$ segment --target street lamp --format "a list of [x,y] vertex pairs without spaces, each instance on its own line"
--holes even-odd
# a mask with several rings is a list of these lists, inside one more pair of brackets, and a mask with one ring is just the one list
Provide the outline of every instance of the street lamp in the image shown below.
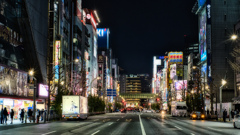
[[233,34],[231,37],[232,40],[235,40],[239,37],[237,35]]
[[220,88],[220,115],[222,118],[222,90],[223,86],[227,83],[226,80],[222,79],[221,84],[222,82],[222,86]]
[[35,119],[36,105],[36,82],[37,80],[34,76],[34,71],[32,68],[29,72],[29,74],[32,78],[33,76],[34,84],[34,89],[33,102],[33,121],[35,124]]

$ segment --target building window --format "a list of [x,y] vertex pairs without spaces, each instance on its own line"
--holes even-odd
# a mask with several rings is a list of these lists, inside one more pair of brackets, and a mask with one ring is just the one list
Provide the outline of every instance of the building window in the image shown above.
[[226,21],[226,13],[224,16],[224,21]]
[[226,5],[226,0],[224,0],[224,5]]

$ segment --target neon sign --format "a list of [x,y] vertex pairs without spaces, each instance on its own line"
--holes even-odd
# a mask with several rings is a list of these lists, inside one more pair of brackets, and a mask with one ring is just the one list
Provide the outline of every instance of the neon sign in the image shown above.
[[60,55],[60,51],[61,41],[60,40],[56,40],[55,43],[55,53],[54,57],[55,63],[54,61],[55,65],[55,81],[57,82],[59,78],[59,65]]

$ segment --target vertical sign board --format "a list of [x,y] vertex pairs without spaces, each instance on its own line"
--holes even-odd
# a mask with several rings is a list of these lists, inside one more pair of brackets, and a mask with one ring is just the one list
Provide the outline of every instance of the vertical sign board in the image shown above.
[[59,68],[60,54],[61,41],[60,40],[56,40],[55,42],[54,51],[54,56],[55,70],[55,82],[57,82],[59,78]]
[[[207,78],[211,80],[210,77],[211,79],[211,0],[207,0],[206,5],[207,21],[206,35],[207,49]],[[210,81],[206,81],[209,83],[210,85]]]
[[110,33],[108,28],[99,28],[97,29],[98,39],[98,47],[101,48],[109,48],[109,35]]

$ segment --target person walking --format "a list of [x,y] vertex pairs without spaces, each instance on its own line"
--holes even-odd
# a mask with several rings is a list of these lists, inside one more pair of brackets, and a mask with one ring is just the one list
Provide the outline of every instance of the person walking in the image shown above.
[[24,109],[21,109],[20,117],[22,124],[24,120]]
[[231,118],[234,119],[234,115],[235,115],[234,109],[232,109],[231,114]]
[[3,123],[3,109],[1,109],[0,114],[0,119],[2,125]]
[[10,114],[11,119],[11,123],[9,124],[13,124],[13,122],[14,112],[12,108]]
[[31,109],[29,109],[28,113],[28,117],[31,124],[32,117],[32,113],[33,113]]
[[3,111],[3,124],[5,120],[5,124],[7,124],[7,119],[8,113],[6,107],[5,107]]
[[226,108],[223,113],[223,121],[226,122],[227,113]]

